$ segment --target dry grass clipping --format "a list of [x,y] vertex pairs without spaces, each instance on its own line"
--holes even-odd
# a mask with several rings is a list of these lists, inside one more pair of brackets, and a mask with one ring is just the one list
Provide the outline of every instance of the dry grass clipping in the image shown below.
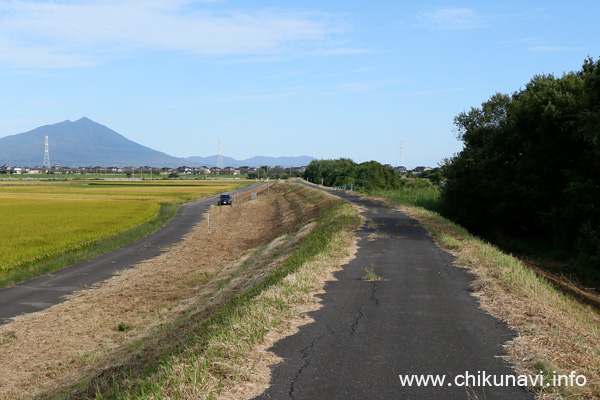
[[210,292],[223,268],[258,246],[266,245],[279,236],[311,221],[317,214],[316,205],[301,201],[314,192],[302,189],[289,193],[291,185],[279,184],[270,188],[271,198],[266,202],[266,192],[259,193],[259,201],[248,201],[247,197],[242,197],[235,207],[222,207],[211,211],[211,232],[209,236],[204,221],[192,230],[182,242],[163,254],[127,270],[92,289],[74,293],[65,302],[40,312],[18,317],[11,323],[0,327],[0,399],[26,399],[56,387],[57,383],[67,384],[102,368],[109,362],[115,350],[147,334],[152,327],[170,320],[191,302],[203,301],[202,294]]

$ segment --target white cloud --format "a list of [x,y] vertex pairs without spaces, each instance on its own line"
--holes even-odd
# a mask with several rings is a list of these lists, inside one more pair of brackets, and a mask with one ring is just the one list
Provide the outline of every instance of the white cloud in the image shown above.
[[321,49],[315,50],[310,52],[311,55],[325,55],[323,56],[332,55],[353,55],[371,53],[371,49],[359,48],[334,48],[330,49]]
[[468,30],[478,28],[485,26],[483,19],[475,10],[468,8],[444,8],[429,12],[423,12],[417,15],[417,22],[416,26],[421,27],[426,27],[431,29],[452,30]]
[[571,51],[580,50],[583,48],[579,47],[574,47],[554,46],[533,46],[535,47],[530,47],[528,50],[532,52],[545,53],[567,52]]
[[205,56],[270,56],[285,53],[299,47],[304,54],[316,51],[331,55],[352,53],[352,49],[338,49],[334,44],[322,50],[323,43],[330,43],[332,37],[345,31],[326,15],[272,10],[249,12],[223,11],[218,12],[210,5],[198,3],[210,3],[187,0],[124,0],[52,1],[0,0],[0,64],[20,67],[44,64],[48,67],[84,66],[101,62],[106,57],[120,56],[138,51],[180,51]]
[[396,80],[383,80],[379,81],[365,81],[344,83],[339,85],[339,89],[343,92],[349,93],[370,91],[380,87],[384,87],[391,86],[407,82],[408,81]]

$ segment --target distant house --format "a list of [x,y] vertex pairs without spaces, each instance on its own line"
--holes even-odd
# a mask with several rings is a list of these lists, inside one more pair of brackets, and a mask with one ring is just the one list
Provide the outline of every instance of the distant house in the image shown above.
[[197,170],[198,174],[205,175],[210,174],[211,172],[211,170],[205,166],[200,166],[202,167],[198,167]]
[[415,168],[412,171],[414,175],[418,176],[423,172],[427,171],[431,171],[432,169],[433,168],[423,166],[419,166]]
[[419,166],[414,169],[413,168],[413,172],[423,172],[432,170],[432,168],[423,166]]
[[177,170],[180,174],[188,175],[192,174],[193,171],[192,168],[191,168],[187,166],[180,166],[182,167],[178,167]]

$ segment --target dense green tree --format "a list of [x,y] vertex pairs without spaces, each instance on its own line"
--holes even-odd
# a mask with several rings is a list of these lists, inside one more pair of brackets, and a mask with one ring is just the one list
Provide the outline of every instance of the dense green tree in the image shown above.
[[419,177],[422,179],[427,179],[436,185],[439,185],[445,180],[442,169],[438,167],[431,170],[425,171],[421,173]]
[[592,257],[600,257],[600,210],[597,205],[600,201],[600,65],[589,58],[584,64],[582,71],[568,73],[559,78],[549,75],[537,75],[521,90],[511,95],[495,94],[480,107],[459,114],[454,120],[459,138],[464,144],[463,151],[447,161],[443,171],[448,179],[442,193],[446,213],[468,227],[485,234],[520,235],[549,238],[563,248],[580,250]]
[[375,161],[371,161],[358,164],[349,159],[343,158],[333,160],[313,160],[306,169],[304,174],[304,178],[314,183],[322,183],[326,186],[344,186],[349,187],[352,185],[357,189],[367,190],[378,189],[394,189],[400,187],[400,180],[398,174],[391,168],[385,166]]

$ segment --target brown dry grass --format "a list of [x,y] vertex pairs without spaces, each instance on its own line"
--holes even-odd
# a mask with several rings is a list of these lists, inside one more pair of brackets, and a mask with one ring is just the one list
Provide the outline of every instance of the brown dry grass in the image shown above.
[[[333,247],[335,251],[304,264],[298,271],[285,277],[282,283],[271,288],[258,296],[257,301],[269,303],[273,299],[284,299],[289,310],[275,328],[270,330],[259,344],[253,347],[246,357],[246,363],[252,366],[252,371],[246,380],[231,382],[216,396],[216,400],[250,400],[263,393],[270,386],[271,372],[272,365],[285,361],[268,350],[274,346],[279,340],[297,333],[300,327],[315,321],[306,314],[323,308],[319,295],[324,293],[325,282],[336,280],[334,273],[340,269],[354,258],[358,250],[356,234],[343,232],[334,241]],[[282,314],[276,310],[271,309],[266,312],[271,315]],[[361,217],[363,226],[366,220]]]
[[258,246],[264,246],[283,234],[309,222],[318,215],[317,205],[302,200],[315,192],[285,184],[271,186],[271,198],[267,201],[265,192],[260,193],[258,201],[250,201],[244,196],[236,206],[215,208],[210,211],[211,235],[204,223],[199,224],[182,242],[160,256],[142,263],[99,285],[92,290],[76,292],[63,303],[41,312],[18,317],[11,323],[0,327],[0,399],[32,398],[40,393],[75,382],[88,375],[97,373],[114,361],[119,349],[146,336],[151,328],[164,324],[192,305],[203,301],[218,288],[219,280],[226,280],[244,258],[250,257],[251,251]]
[[504,321],[519,334],[516,338],[505,344],[508,359],[515,367],[517,374],[537,375],[543,372],[548,383],[554,370],[558,374],[569,374],[572,370],[587,377],[587,383],[584,387],[536,388],[539,398],[548,399],[568,398],[577,399],[600,399],[600,315],[593,307],[581,303],[572,297],[558,290],[517,259],[503,253],[495,247],[472,236],[452,223],[430,212],[412,207],[403,207],[404,211],[421,221],[432,234],[439,245],[457,257],[457,265],[468,269],[476,275],[475,295],[479,300],[482,308],[494,316]]

